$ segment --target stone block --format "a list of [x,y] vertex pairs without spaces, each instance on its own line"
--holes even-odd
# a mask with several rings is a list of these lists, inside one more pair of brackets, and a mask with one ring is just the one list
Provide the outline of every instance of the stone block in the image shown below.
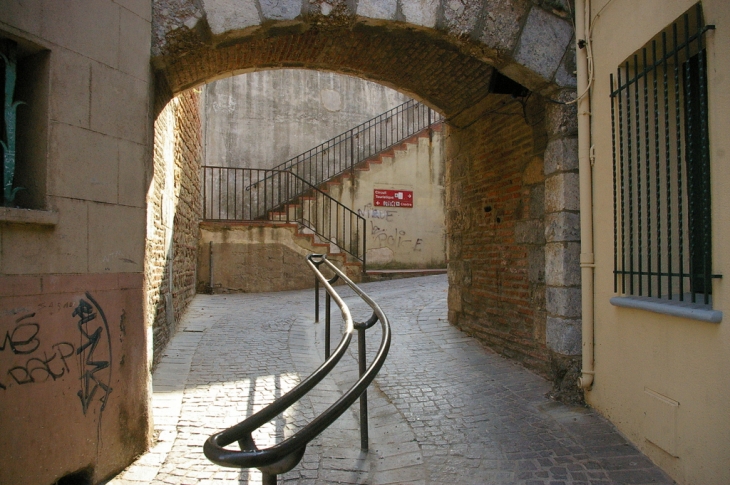
[[545,174],[548,176],[558,172],[570,171],[578,169],[578,141],[576,137],[565,137],[551,140],[548,144],[545,150],[544,159]]
[[44,37],[55,44],[64,46],[69,49],[111,67],[117,67],[120,23],[120,7],[111,1],[103,1],[70,0],[62,2],[44,2],[42,18],[54,20],[43,23],[43,30]]
[[[558,137],[573,136],[577,135],[578,129],[578,120],[576,104],[570,104],[548,103],[546,109],[546,127],[549,137]],[[555,98],[556,101],[568,102],[576,98],[576,94],[575,90],[563,90]]]
[[0,261],[0,274],[73,273],[87,273],[87,203],[81,200],[50,197],[50,204],[59,214],[59,222],[53,228],[40,228],[28,225],[5,226],[2,231],[2,255]]
[[582,342],[582,335],[581,320],[576,320],[548,317],[546,321],[546,341],[548,348],[559,354],[571,356],[581,354]]
[[484,3],[484,27],[483,32],[480,37],[481,42],[494,49],[500,52],[506,52],[510,51],[515,47],[523,20],[527,13],[529,6],[529,2],[520,2],[500,0],[486,0]]
[[559,67],[572,36],[572,27],[570,22],[550,14],[538,7],[533,7],[529,13],[521,35],[515,56],[516,61],[538,74],[546,81],[551,80]]
[[523,183],[526,185],[532,185],[542,183],[545,179],[544,166],[544,162],[543,158],[537,156],[532,159],[523,172]]
[[545,189],[544,185],[537,185],[530,190],[529,213],[529,218],[543,218],[545,211]]
[[137,78],[146,81],[151,78],[150,55],[151,36],[152,34],[150,21],[140,17],[126,9],[121,9],[120,22],[120,31],[122,36],[119,46],[119,50],[118,57],[120,70]]
[[122,6],[129,11],[135,14],[145,20],[151,21],[152,17],[152,0],[115,0],[117,4]]
[[569,44],[569,46],[565,53],[564,57],[555,75],[555,83],[559,86],[564,87],[577,88],[576,59],[575,41],[574,37]]
[[427,27],[436,27],[437,15],[440,3],[439,0],[422,0],[418,1],[410,0],[405,0],[401,2],[401,9],[405,18],[406,22]]
[[570,212],[557,212],[546,215],[545,220],[545,239],[550,242],[580,241],[580,217],[578,213]]
[[449,31],[453,34],[459,35],[472,32],[476,26],[482,10],[482,4],[481,0],[444,0],[442,3],[442,9],[445,23]]
[[357,15],[371,18],[375,18],[391,20],[395,19],[397,4],[397,0],[359,0],[357,7]]
[[577,173],[561,173],[551,176],[546,180],[545,189],[545,207],[546,213],[565,211],[579,211],[580,200],[579,185],[579,177]]
[[538,247],[530,247],[528,250],[528,278],[531,283],[544,284],[545,280],[545,249],[542,245]]
[[581,288],[552,287],[546,287],[546,309],[552,316],[568,318],[580,318],[582,313],[581,308]]
[[148,120],[149,104],[149,83],[115,69],[99,64],[93,63],[92,67],[91,106],[91,129],[98,132],[142,144],[147,143],[148,133],[148,127],[144,120]]
[[580,244],[573,242],[567,242],[565,243],[547,243],[545,246],[545,253],[546,283],[550,286],[577,286],[581,284],[580,263]]
[[120,204],[138,207],[145,207],[145,197],[147,189],[147,185],[144,168],[146,161],[147,149],[142,145],[122,140],[119,140],[118,144],[119,148],[118,163],[118,201]]
[[41,27],[44,0],[28,0],[23,2],[11,1],[6,1],[2,2],[2,8],[0,8],[0,23],[13,26],[17,28],[36,35],[40,35]]
[[527,221],[520,221],[515,224],[515,242],[522,244],[544,244],[545,240],[545,230],[542,221],[538,220],[531,220]]
[[118,140],[96,132],[60,123],[52,123],[51,130],[49,181],[49,194],[77,199],[113,203],[117,203]]
[[89,231],[88,238],[89,272],[96,273],[119,272],[142,272],[144,267],[146,214],[144,208],[140,208],[106,204],[90,203],[89,207],[88,224]]
[[66,49],[60,48],[54,50],[51,59],[51,79],[53,90],[50,99],[50,119],[79,127],[88,128],[90,104],[89,97],[89,88],[91,72],[89,59]]
[[[259,0],[263,17],[267,20],[293,20],[301,14],[302,2],[295,0]],[[236,4],[237,6],[237,2],[230,2]]]
[[207,21],[211,30],[214,35],[219,35],[228,31],[244,29],[244,28],[260,24],[261,21],[258,9],[254,0],[245,0],[234,2],[227,0],[203,0]]

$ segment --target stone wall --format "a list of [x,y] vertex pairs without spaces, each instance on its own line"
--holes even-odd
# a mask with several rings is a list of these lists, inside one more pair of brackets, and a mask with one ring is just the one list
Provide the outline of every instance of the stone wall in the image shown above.
[[[202,138],[200,108],[200,94],[192,89],[172,98],[155,119],[154,171],[148,194],[148,213],[146,259],[147,303],[147,320],[152,329],[154,360],[156,362],[170,339],[182,314],[195,293],[196,281],[197,250],[199,234],[198,224],[201,218],[200,171],[202,156]],[[165,93],[158,93],[159,98]]]
[[205,113],[204,128],[206,165],[236,167],[271,168],[320,144],[406,101],[407,97],[396,91],[381,85],[361,79],[323,71],[283,69],[255,72],[223,79],[205,85]]
[[447,223],[449,270],[449,321],[479,338],[496,350],[544,374],[548,372],[549,354],[546,347],[545,324],[545,179],[542,155],[547,142],[542,102],[536,97],[529,99],[524,109],[519,100],[502,95],[492,95],[491,106],[485,115],[469,127],[460,130],[452,128],[446,156]]

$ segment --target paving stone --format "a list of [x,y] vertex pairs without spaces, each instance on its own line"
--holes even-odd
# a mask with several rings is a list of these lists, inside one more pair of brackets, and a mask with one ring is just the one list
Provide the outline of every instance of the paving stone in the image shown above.
[[[546,381],[489,350],[447,323],[447,281],[444,275],[362,284],[362,288],[378,302],[391,321],[393,340],[389,356],[374,384],[368,390],[369,424],[369,451],[360,450],[359,405],[354,405],[335,424],[310,443],[300,464],[279,478],[281,484],[322,485],[334,483],[452,485],[487,483],[495,485],[652,483],[669,484],[673,482],[620,435],[611,424],[589,409],[562,405],[544,397],[550,386]],[[313,293],[309,290],[263,294],[197,295],[179,328],[205,328],[199,332],[179,332],[172,340],[154,376],[153,411],[158,440],[154,448],[109,484],[260,484],[260,471],[227,469],[212,464],[202,455],[202,444],[209,435],[238,422],[283,394],[315,370],[324,361],[323,324],[313,324]],[[253,435],[259,447],[267,447],[286,438],[321,413],[357,380],[357,344],[355,336],[345,357],[314,391]],[[351,290],[337,287],[357,321],[367,319],[369,311]],[[368,358],[372,360],[381,336],[377,324],[367,334]],[[333,347],[339,340],[342,328],[333,317]]]

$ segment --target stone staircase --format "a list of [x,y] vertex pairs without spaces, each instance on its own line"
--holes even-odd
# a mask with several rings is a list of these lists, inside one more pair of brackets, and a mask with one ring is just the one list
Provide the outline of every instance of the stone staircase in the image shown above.
[[[327,254],[328,258],[334,261],[339,261],[350,278],[357,282],[361,281],[362,269],[362,263],[343,251],[335,244],[323,240],[307,228],[298,224],[287,223],[302,214],[312,214],[317,212],[313,207],[316,203],[316,198],[308,194],[299,197],[279,209],[269,212],[267,222],[273,224],[284,224],[289,227],[298,229],[294,232],[294,240],[300,242],[302,247],[319,254]],[[420,131],[396,145],[355,165],[352,171],[343,172],[319,185],[318,189],[326,194],[340,190],[345,182],[352,182],[371,171],[376,166],[392,163],[396,163],[399,154],[407,151],[410,145],[417,145],[421,139],[432,137],[432,132],[441,132],[443,123],[438,123]]]

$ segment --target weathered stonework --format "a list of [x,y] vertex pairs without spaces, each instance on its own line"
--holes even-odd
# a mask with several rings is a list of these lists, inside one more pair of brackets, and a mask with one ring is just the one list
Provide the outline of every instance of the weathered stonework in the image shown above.
[[[569,310],[558,304],[546,309],[546,287],[575,289],[579,283],[575,218],[578,208],[577,187],[576,114],[574,105],[560,104],[575,99],[571,14],[567,0],[490,0],[471,2],[401,0],[397,2],[371,0],[358,2],[313,0],[302,4],[300,16],[292,17],[300,5],[283,2],[275,13],[266,1],[252,0],[239,12],[229,12],[231,3],[221,0],[190,1],[178,19],[165,18],[153,48],[154,65],[174,93],[234,72],[268,68],[324,69],[377,81],[428,103],[446,116],[449,133],[446,139],[447,165],[447,224],[450,277],[449,304],[451,321],[480,336],[489,345],[545,374],[551,374],[551,360],[562,352],[574,352],[580,337]],[[510,116],[503,116],[508,97],[489,93],[495,69],[533,91],[533,95]],[[554,324],[548,340],[547,314],[556,321],[571,320],[563,329],[566,339],[556,338]],[[191,27],[189,20],[200,14],[200,20]]]
[[[447,149],[447,230],[449,245],[449,318],[452,323],[484,340],[490,347],[546,375],[549,371],[549,354],[546,347],[545,332],[544,185],[541,156],[548,141],[542,124],[531,126],[526,122],[521,107],[507,96],[493,95],[489,112],[496,111],[512,115],[486,115],[467,129],[450,131],[451,144]],[[540,100],[535,100],[531,110],[537,112],[542,109]]]
[[202,157],[202,137],[200,117],[199,94],[193,91],[188,91],[173,98],[158,115],[155,121],[155,145],[153,175],[148,194],[148,215],[146,257],[147,309],[146,319],[153,331],[154,362],[158,360],[185,309],[195,293],[196,281],[197,248],[199,234],[198,225],[201,218],[200,180],[199,176]]

